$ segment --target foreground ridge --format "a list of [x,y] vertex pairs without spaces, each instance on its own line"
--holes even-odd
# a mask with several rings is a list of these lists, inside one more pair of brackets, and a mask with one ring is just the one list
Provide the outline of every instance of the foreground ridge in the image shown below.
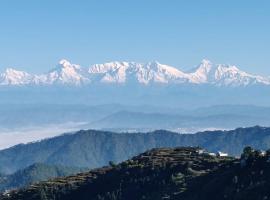
[[153,149],[130,159],[117,165],[110,161],[110,166],[97,169],[87,172],[63,178],[58,178],[32,185],[25,189],[6,192],[1,196],[0,200],[38,200],[53,199],[57,200],[96,199],[120,200],[129,199],[133,200],[138,199],[169,199],[202,200],[211,199],[215,200],[222,199],[248,200],[261,199],[270,199],[270,193],[269,189],[270,183],[270,174],[269,151],[265,153],[246,147],[242,156],[238,159],[222,155],[218,156],[196,147],[183,147],[179,148],[163,148]]
[[1,199],[90,199],[165,199],[175,199],[189,193],[190,188],[196,188],[200,178],[207,177],[207,175],[235,164],[236,161],[232,158],[211,156],[206,153],[201,154],[199,148],[186,147],[186,148],[162,148],[150,150],[131,159],[116,165],[110,162],[110,166],[98,169],[85,173],[81,173],[77,175],[64,178],[59,178],[33,185],[28,188],[16,191],[12,191],[4,194]]

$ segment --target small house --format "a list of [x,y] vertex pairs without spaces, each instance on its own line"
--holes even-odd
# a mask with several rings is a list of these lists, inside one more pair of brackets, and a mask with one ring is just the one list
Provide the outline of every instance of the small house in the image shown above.
[[218,151],[217,154],[217,156],[222,157],[227,157],[228,155],[228,153],[223,153],[225,152]]

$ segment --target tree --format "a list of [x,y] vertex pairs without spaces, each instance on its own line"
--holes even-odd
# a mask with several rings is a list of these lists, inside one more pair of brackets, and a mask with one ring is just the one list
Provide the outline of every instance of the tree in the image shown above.
[[243,152],[241,156],[243,158],[249,158],[251,155],[252,157],[252,155],[254,151],[254,149],[252,147],[248,146],[246,146],[243,150]]
[[270,157],[270,149],[266,150],[265,156],[266,155],[268,157]]
[[113,161],[109,161],[109,165],[112,167],[115,167],[116,165]]

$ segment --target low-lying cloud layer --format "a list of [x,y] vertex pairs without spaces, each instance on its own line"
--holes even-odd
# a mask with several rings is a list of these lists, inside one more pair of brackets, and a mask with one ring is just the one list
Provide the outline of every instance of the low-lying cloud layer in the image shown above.
[[66,123],[64,124],[55,124],[43,126],[27,127],[23,128],[9,129],[0,129],[0,149],[4,149],[21,143],[27,143],[40,140],[43,139],[52,137],[63,134],[63,133],[72,132],[78,130],[80,125],[84,124],[82,123]]

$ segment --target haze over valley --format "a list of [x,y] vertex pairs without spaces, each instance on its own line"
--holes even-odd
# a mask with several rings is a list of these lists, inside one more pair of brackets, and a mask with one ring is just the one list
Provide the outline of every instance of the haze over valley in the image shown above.
[[270,200],[270,70],[269,65],[270,1],[163,1],[159,0],[113,1],[67,1],[63,0],[29,1],[10,0],[0,2],[0,200]]
[[[0,120],[1,124],[0,131],[0,149],[20,143],[29,142],[81,129],[89,129],[110,130],[120,132],[145,132],[160,129],[170,130],[180,133],[193,133],[206,130],[227,130],[239,127],[246,127],[258,125],[269,126],[270,107],[269,103],[270,79],[266,76],[254,75],[243,71],[233,65],[216,64],[204,59],[196,68],[186,71],[182,71],[178,68],[154,62],[145,63],[127,62],[111,62],[103,64],[95,64],[89,67],[83,67],[77,64],[72,64],[66,60],[61,60],[58,65],[47,73],[36,75],[9,68],[0,74],[0,86],[1,95]],[[249,96],[259,96],[259,98],[246,98]]]
[[73,132],[82,129],[110,130],[116,132],[147,132],[162,129],[177,132],[180,134],[194,133],[206,130],[228,130],[240,127],[248,127],[257,125],[264,126],[270,126],[270,108],[266,107],[246,105],[224,105],[205,107],[193,109],[150,106],[131,106],[115,104],[109,104],[96,106],[86,105],[72,105],[68,104],[64,105],[54,104],[26,104],[22,105],[6,104],[0,110],[1,115],[0,118],[1,126],[0,131],[0,149],[6,148],[19,143],[26,143],[58,135],[69,132]]

